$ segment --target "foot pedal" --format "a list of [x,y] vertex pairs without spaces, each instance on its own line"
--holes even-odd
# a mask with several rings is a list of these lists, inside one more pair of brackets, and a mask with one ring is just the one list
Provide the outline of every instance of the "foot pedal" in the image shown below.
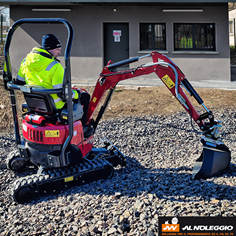
[[83,126],[84,138],[87,138],[91,136],[94,132],[94,128],[90,126],[85,126],[84,128]]

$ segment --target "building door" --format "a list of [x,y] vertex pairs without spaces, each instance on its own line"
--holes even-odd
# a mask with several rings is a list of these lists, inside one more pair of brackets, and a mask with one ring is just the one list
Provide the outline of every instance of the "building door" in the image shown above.
[[[123,60],[130,58],[129,57],[129,24],[127,23],[104,23],[104,64],[105,66],[110,59],[113,63]],[[128,64],[127,66],[123,66],[121,69],[129,68]]]

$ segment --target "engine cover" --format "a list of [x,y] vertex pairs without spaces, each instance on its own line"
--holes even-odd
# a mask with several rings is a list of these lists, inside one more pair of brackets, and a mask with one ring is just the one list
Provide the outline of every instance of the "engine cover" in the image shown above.
[[[65,141],[69,134],[69,125],[57,125],[47,124],[44,126],[39,126],[27,123],[24,119],[22,123],[23,136],[27,141],[40,144],[53,145],[62,145]],[[79,120],[75,122],[74,123],[74,133],[73,137],[71,141],[71,144],[77,145],[84,141],[83,127],[82,124],[80,120]]]

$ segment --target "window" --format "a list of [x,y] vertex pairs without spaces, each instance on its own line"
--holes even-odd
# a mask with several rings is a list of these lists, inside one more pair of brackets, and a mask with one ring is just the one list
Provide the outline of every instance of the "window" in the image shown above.
[[197,51],[202,50],[215,51],[215,24],[174,24],[174,49],[177,50],[193,50]]
[[233,32],[233,24],[234,26],[233,21],[229,21],[229,34],[233,34],[234,30]]
[[156,23],[141,23],[140,26],[140,50],[166,50],[166,25],[163,23],[160,24]]

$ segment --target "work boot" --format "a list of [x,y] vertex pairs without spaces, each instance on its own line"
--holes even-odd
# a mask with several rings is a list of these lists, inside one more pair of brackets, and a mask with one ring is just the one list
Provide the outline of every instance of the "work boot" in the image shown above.
[[91,126],[84,126],[83,129],[84,134],[84,138],[88,138],[89,137],[93,134],[94,130],[95,129]]

